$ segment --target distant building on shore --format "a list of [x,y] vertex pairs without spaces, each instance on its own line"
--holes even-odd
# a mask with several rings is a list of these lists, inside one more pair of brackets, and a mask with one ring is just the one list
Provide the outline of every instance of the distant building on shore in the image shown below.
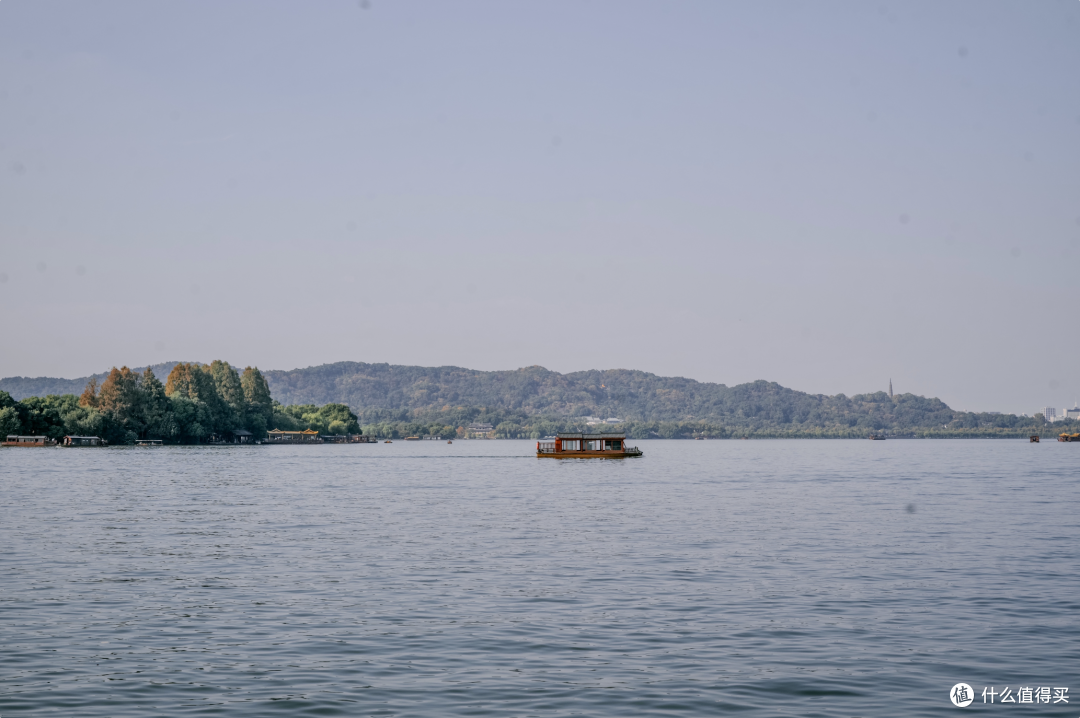
[[1044,417],[1047,422],[1051,422],[1056,421],[1057,417],[1057,412],[1056,408],[1052,407],[1044,407],[1041,411]]
[[1074,407],[1065,410],[1065,418],[1070,419],[1076,420],[1080,420],[1080,407],[1076,406],[1076,402],[1074,402]]
[[320,443],[319,432],[310,429],[299,431],[284,431],[275,429],[268,432],[267,443],[278,444],[305,443]]
[[465,438],[474,439],[495,439],[495,428],[489,423],[473,423],[466,426],[465,434]]

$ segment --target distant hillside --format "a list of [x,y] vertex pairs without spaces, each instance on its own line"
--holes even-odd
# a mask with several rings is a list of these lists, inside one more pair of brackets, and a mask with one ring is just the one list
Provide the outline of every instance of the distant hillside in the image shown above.
[[637,421],[708,421],[739,425],[758,424],[808,424],[816,426],[855,425],[867,418],[871,423],[902,427],[948,424],[956,413],[941,401],[907,394],[891,400],[885,392],[850,397],[807,394],[782,387],[774,382],[758,381],[733,387],[676,377],[661,377],[647,372],[620,369],[562,374],[536,366],[516,370],[483,372],[455,367],[424,367],[342,362],[297,370],[264,372],[274,397],[283,403],[345,403],[362,416],[376,410],[402,411],[414,416],[436,415],[467,407],[509,411],[526,416],[611,417]]
[[332,402],[345,403],[377,432],[387,432],[392,424],[409,426],[408,431],[420,433],[439,424],[456,426],[476,420],[494,423],[500,436],[530,436],[570,428],[585,429],[581,416],[617,417],[631,436],[864,436],[873,432],[926,436],[1016,436],[1078,430],[1074,423],[1045,425],[1033,418],[996,414],[978,414],[956,411],[938,399],[906,394],[891,397],[884,392],[851,396],[808,394],[783,387],[774,382],[757,381],[732,387],[624,369],[559,374],[537,366],[509,371],[478,371],[454,367],[423,367],[343,362],[302,369],[264,372],[274,398],[283,403],[322,404]]
[[[21,400],[27,397],[70,394],[81,394],[91,377],[89,376],[73,379],[42,377],[24,377],[18,376],[0,379],[0,390],[8,392],[16,400]],[[164,382],[172,368],[179,362],[167,362],[150,366],[155,376]],[[101,384],[107,376],[109,371],[93,375]],[[131,368],[137,373],[142,373],[147,367]]]
[[[284,404],[346,403],[374,433],[409,424],[413,433],[428,433],[424,426],[455,427],[474,421],[490,422],[505,436],[543,435],[571,427],[585,428],[581,417],[622,418],[622,428],[635,436],[864,436],[877,430],[897,434],[937,435],[1021,436],[1044,427],[1035,419],[1010,415],[973,414],[955,411],[938,399],[906,394],[890,397],[884,392],[851,396],[808,394],[762,380],[733,387],[622,369],[561,374],[536,366],[507,371],[478,371],[456,367],[427,367],[341,362],[288,371],[272,370],[263,372],[274,399]],[[0,388],[16,397],[81,392],[89,377],[73,380],[16,377],[0,380]],[[164,380],[175,362],[153,366],[154,373]]]

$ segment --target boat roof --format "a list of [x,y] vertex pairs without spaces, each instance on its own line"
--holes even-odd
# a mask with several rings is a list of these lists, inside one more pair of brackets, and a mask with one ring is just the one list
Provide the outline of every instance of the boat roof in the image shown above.
[[625,433],[565,433],[561,432],[557,434],[557,438],[562,439],[626,439]]

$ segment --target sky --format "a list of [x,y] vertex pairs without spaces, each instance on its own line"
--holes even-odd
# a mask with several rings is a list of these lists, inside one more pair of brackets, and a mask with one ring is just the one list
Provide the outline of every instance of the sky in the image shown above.
[[627,368],[732,385],[762,378],[815,394],[897,391],[939,397],[958,410],[1030,413],[1080,399],[1080,1],[742,2],[415,2],[403,0],[85,2],[2,0],[0,18],[0,375],[79,377],[115,366],[186,360],[287,369],[345,360],[495,370],[540,365],[556,371]]

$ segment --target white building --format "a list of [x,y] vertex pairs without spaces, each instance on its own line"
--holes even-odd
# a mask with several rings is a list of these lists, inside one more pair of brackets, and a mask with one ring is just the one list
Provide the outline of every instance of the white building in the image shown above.
[[1047,422],[1051,422],[1056,421],[1057,417],[1057,412],[1056,408],[1052,407],[1044,407],[1041,411],[1044,417]]
[[1065,418],[1069,419],[1080,420],[1080,407],[1075,406],[1072,408],[1065,410]]

